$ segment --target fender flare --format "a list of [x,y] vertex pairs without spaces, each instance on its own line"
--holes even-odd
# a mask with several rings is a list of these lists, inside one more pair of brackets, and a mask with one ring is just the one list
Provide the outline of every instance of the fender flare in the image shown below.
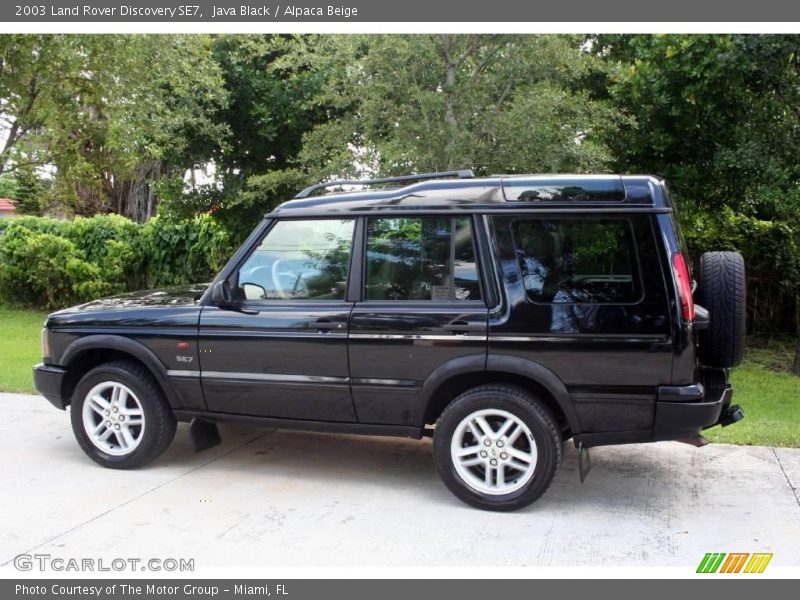
[[533,361],[509,355],[495,355],[489,355],[487,362],[487,370],[510,373],[531,379],[543,387],[548,392],[558,405],[565,417],[573,434],[580,433],[581,427],[579,419],[566,385],[555,373],[546,367]]
[[483,353],[458,356],[438,366],[425,380],[420,390],[415,425],[421,428],[425,426],[424,420],[428,407],[433,400],[434,393],[446,382],[456,376],[466,374],[483,373],[486,369],[486,355]]
[[451,360],[437,367],[425,381],[420,392],[416,426],[424,427],[424,416],[436,390],[450,379],[463,374],[492,371],[511,374],[526,378],[539,384],[550,394],[561,410],[574,434],[580,433],[581,429],[580,422],[565,384],[551,370],[536,362],[508,355],[480,355],[462,356]]
[[129,354],[143,363],[155,378],[165,394],[170,405],[175,406],[175,395],[168,379],[166,367],[154,353],[142,343],[124,336],[109,334],[94,334],[79,338],[69,344],[60,357],[59,363],[69,369],[70,364],[84,351],[102,349],[115,350]]

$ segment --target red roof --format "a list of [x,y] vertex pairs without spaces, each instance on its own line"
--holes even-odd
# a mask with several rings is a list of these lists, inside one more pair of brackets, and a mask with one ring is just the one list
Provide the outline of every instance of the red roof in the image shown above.
[[0,198],[0,211],[15,211],[15,201],[10,199],[4,198]]

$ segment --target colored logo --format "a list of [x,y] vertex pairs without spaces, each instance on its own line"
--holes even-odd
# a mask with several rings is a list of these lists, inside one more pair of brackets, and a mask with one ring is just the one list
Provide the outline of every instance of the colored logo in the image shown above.
[[773,556],[773,553],[706,553],[696,571],[698,573],[763,573]]

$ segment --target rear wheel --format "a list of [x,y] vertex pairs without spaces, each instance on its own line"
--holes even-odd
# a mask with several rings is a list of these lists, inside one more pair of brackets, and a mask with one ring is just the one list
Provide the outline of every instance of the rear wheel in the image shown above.
[[696,294],[697,302],[710,312],[710,322],[708,328],[699,333],[699,357],[702,364],[710,367],[729,368],[736,366],[741,362],[744,350],[746,311],[745,266],[742,256],[737,252],[708,252],[701,255],[699,283]]
[[172,441],[176,428],[176,421],[160,390],[147,370],[136,363],[128,361],[120,361],[101,365],[88,372],[77,385],[71,403],[71,420],[74,433],[79,444],[87,455],[102,466],[121,469],[135,468],[147,464],[163,453]]
[[500,511],[512,511],[528,505],[540,497],[550,485],[561,459],[562,441],[555,419],[547,407],[525,391],[514,386],[498,385],[487,385],[475,388],[461,395],[445,409],[437,424],[434,435],[434,456],[437,468],[445,484],[455,495],[468,504],[484,509]]

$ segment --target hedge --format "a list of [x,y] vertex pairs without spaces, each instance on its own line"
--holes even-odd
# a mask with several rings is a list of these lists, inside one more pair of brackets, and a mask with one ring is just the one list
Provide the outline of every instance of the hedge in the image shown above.
[[64,221],[40,217],[27,217],[0,220],[0,299],[8,304],[49,308],[59,308],[120,292],[153,287],[163,287],[208,280],[219,270],[233,250],[228,234],[211,216],[177,220],[156,217],[144,224],[139,224],[118,215],[99,215],[93,217]]
[[792,336],[800,332],[800,239],[797,229],[781,221],[767,221],[736,213],[726,207],[716,214],[696,213],[686,216],[683,223],[688,245],[696,266],[702,252],[714,250],[736,250],[742,253],[746,262],[747,308],[748,332],[767,335]]

